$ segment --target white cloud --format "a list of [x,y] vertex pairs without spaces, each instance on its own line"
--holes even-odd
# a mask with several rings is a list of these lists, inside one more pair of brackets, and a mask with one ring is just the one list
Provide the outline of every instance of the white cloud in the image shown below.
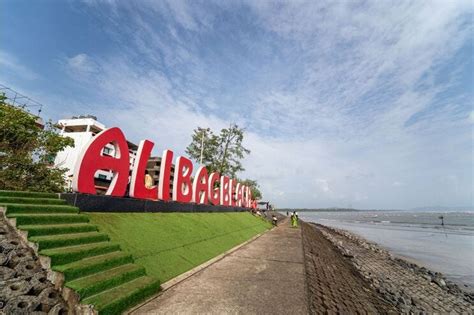
[[39,78],[38,74],[33,71],[29,68],[20,62],[16,57],[9,54],[4,51],[0,51],[0,66],[4,71],[8,71],[13,73],[14,75],[27,80],[34,80]]
[[97,63],[90,57],[84,53],[80,53],[70,58],[66,58],[66,63],[67,69],[71,71],[72,74],[86,75],[95,74],[99,72],[99,67]]
[[[471,30],[464,19],[471,10],[469,2],[454,1],[410,2],[389,3],[382,1],[359,4],[348,2],[290,2],[277,4],[255,0],[247,3],[253,22],[271,43],[253,39],[251,35],[221,34],[215,23],[222,11],[232,16],[238,4],[213,4],[216,13],[190,2],[159,2],[148,2],[137,11],[125,4],[115,7],[114,19],[124,14],[130,22],[115,33],[121,53],[101,58],[79,54],[67,60],[68,67],[76,73],[95,74],[88,81],[107,102],[99,106],[90,105],[96,114],[108,124],[122,126],[133,142],[146,137],[156,142],[156,153],[169,146],[181,154],[189,141],[192,130],[198,126],[220,129],[233,121],[247,127],[246,146],[253,151],[245,161],[246,172],[241,176],[258,179],[265,197],[279,206],[296,206],[313,207],[336,206],[408,208],[430,204],[472,203],[472,180],[462,168],[470,165],[472,142],[471,130],[456,98],[439,99],[439,95],[451,86],[455,70],[443,74],[447,81],[438,82],[439,67],[456,53],[469,38]],[[220,36],[233,36],[231,42],[243,45],[220,48],[213,40]],[[157,28],[147,11],[166,19],[166,29]],[[251,55],[244,55],[236,48],[250,47]],[[448,174],[455,176],[456,186],[446,179]],[[145,65],[136,62],[138,56],[149,63]],[[201,50],[215,44],[205,56]],[[422,119],[413,118],[426,112]],[[472,124],[473,113],[468,114]]]

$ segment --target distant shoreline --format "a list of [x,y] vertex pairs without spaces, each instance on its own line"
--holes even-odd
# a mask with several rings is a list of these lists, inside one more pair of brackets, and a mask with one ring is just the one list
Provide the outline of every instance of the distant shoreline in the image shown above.
[[291,212],[295,211],[300,212],[402,212],[411,213],[409,212],[418,213],[434,213],[438,212],[443,213],[474,213],[474,208],[463,207],[459,208],[439,208],[435,207],[431,208],[426,206],[426,208],[404,209],[365,209],[343,208],[305,208],[301,209],[297,208],[285,208],[276,210],[279,212],[286,213],[286,211]]

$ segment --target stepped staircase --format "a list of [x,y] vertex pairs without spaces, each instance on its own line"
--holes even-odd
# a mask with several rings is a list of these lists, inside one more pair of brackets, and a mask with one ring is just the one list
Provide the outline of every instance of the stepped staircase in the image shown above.
[[59,199],[57,194],[28,192],[6,191],[0,191],[0,206],[6,207],[6,218],[15,220],[17,229],[26,232],[28,241],[34,243],[37,248],[39,255],[49,257],[51,270],[64,274],[64,286],[75,291],[79,298],[81,304],[92,304],[99,314],[118,314],[158,292],[160,284],[157,280],[146,275],[144,268],[135,264],[131,255],[121,251],[119,245],[109,241],[108,235],[99,232],[97,226],[90,224],[87,216],[79,213],[79,209],[66,204],[64,200]]

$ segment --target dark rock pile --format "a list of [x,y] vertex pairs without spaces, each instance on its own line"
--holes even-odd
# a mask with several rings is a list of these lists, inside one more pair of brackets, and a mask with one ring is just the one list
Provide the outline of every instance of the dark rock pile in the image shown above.
[[40,263],[33,250],[26,246],[17,235],[13,229],[9,226],[0,212],[0,314],[67,314],[67,307],[59,292],[47,278],[47,272],[42,268]]
[[402,266],[411,270],[415,273],[420,275],[427,280],[437,285],[452,294],[464,298],[468,303],[474,304],[474,293],[466,291],[462,289],[455,283],[445,278],[443,274],[439,272],[434,272],[424,267],[421,267],[416,264],[407,261],[399,258],[394,258],[392,259]]
[[375,244],[367,241],[344,230],[314,224],[328,240],[347,258],[358,271],[385,300],[396,306],[400,313],[408,314],[429,313],[448,313],[452,312],[472,314],[474,310],[474,295],[463,290],[457,285],[446,279],[441,273],[432,271],[400,258],[395,257],[389,252]]

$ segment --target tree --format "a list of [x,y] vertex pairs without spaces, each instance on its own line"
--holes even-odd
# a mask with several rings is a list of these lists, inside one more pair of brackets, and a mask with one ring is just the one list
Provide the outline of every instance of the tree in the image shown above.
[[[229,128],[222,129],[219,135],[214,134],[212,130],[199,127],[195,129],[192,137],[192,141],[187,147],[186,152],[192,159],[206,166],[208,172],[219,172],[219,174],[236,178],[236,174],[244,169],[240,161],[251,152],[242,145],[244,134],[244,130],[233,123]],[[254,180],[247,179],[238,181],[250,187],[252,191],[252,197],[256,199],[261,199],[262,195],[259,189],[258,183]]]
[[258,199],[259,201],[262,197],[262,194],[260,190],[259,191],[259,186],[256,180],[246,179],[244,180],[239,180],[239,182],[246,186],[250,187],[253,200],[254,199]]
[[64,175],[65,169],[56,168],[53,165],[54,158],[58,152],[66,147],[75,145],[73,139],[59,135],[51,122],[46,123],[44,128],[36,123],[38,118],[27,112],[22,108],[17,107],[7,104],[6,99],[4,95],[0,95],[0,189],[54,192],[59,192],[63,190],[65,182]]
[[199,128],[195,129],[192,138],[192,142],[188,145],[186,152],[192,159],[206,166],[209,172],[218,172],[222,175],[236,177],[236,173],[244,170],[241,161],[250,151],[243,146],[242,143],[244,136],[244,130],[233,123],[229,128],[225,128],[221,130],[219,135],[215,135],[210,129]]

